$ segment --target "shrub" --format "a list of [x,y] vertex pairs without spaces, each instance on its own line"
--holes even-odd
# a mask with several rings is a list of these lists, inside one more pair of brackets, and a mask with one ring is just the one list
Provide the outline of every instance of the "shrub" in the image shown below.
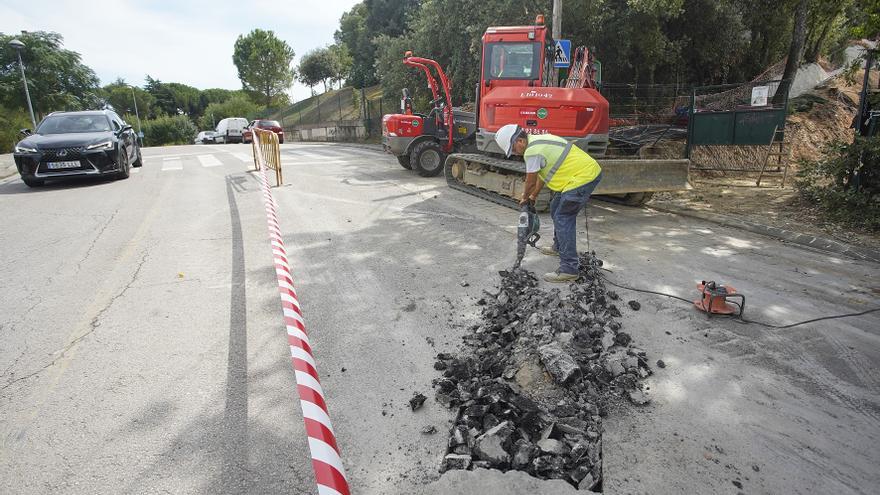
[[16,143],[23,138],[19,135],[19,131],[26,128],[30,129],[32,124],[28,115],[28,111],[23,109],[10,110],[0,105],[0,153],[8,153],[13,151]]
[[830,147],[825,158],[821,160],[802,162],[796,178],[796,184],[803,197],[818,204],[831,220],[851,224],[871,230],[880,230],[880,138],[876,137],[865,138],[859,137],[851,144],[833,143]]
[[154,119],[142,121],[144,136],[144,146],[157,146],[177,144],[187,144],[191,142],[198,132],[195,126],[187,116],[183,115],[178,115],[174,116],[160,116]]
[[254,103],[245,96],[234,96],[223,102],[218,102],[210,103],[206,108],[202,116],[199,120],[200,129],[214,129],[214,125],[224,118],[233,117],[242,117],[251,120],[257,117],[262,108],[261,106]]

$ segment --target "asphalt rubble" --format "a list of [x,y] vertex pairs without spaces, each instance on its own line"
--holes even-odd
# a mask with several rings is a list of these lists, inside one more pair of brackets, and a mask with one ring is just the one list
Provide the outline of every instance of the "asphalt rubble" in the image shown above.
[[635,346],[630,335],[621,329],[619,305],[629,304],[631,310],[639,310],[638,302],[623,303],[615,292],[607,290],[600,275],[602,263],[593,253],[581,253],[581,277],[564,292],[560,288],[542,289],[533,273],[522,269],[500,272],[501,283],[496,294],[488,294],[476,303],[481,306],[480,323],[470,327],[459,354],[439,353],[434,366],[443,376],[434,380],[435,398],[441,404],[457,412],[449,433],[448,448],[439,470],[487,468],[504,471],[519,470],[541,479],[563,479],[581,490],[602,491],[602,418],[625,402],[641,406],[649,402],[640,380],[652,374],[645,352]]

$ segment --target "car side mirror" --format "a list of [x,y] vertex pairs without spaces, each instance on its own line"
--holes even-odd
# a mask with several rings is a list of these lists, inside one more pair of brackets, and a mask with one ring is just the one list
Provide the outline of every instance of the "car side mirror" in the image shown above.
[[26,137],[32,135],[32,131],[30,129],[26,128],[20,130],[19,133],[22,137]]

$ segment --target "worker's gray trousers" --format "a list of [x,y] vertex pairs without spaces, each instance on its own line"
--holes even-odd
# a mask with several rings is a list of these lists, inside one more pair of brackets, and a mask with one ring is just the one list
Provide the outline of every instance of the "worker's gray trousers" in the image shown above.
[[579,260],[576,241],[576,223],[578,214],[588,202],[591,194],[602,178],[601,172],[593,181],[577,188],[561,193],[556,193],[550,203],[550,212],[554,225],[554,248],[560,255],[560,273],[579,274]]

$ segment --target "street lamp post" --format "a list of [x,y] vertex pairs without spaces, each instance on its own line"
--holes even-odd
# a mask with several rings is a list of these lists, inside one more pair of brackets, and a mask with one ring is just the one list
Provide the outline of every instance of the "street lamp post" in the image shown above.
[[138,136],[139,140],[143,138],[143,135],[141,125],[135,94],[133,86],[129,86],[131,91],[132,96],[136,115],[136,119],[138,124]]
[[25,47],[24,43],[17,39],[14,39],[9,42],[9,45],[16,49],[17,54],[22,76],[28,107],[34,131],[37,126],[28,87],[21,55],[21,49]]

